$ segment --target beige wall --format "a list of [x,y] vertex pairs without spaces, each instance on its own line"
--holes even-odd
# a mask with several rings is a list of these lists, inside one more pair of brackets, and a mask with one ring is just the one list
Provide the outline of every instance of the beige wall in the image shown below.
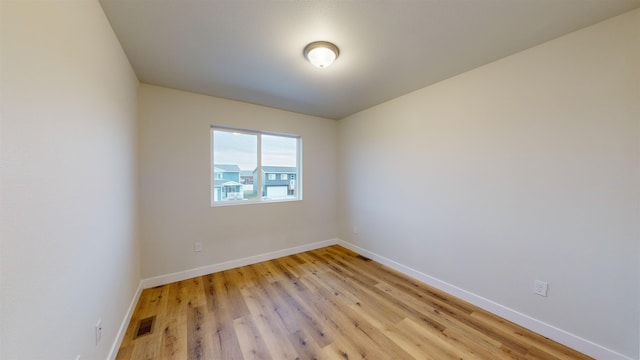
[[[335,121],[233,101],[142,84],[139,89],[139,115],[141,131],[141,201],[143,252],[143,278],[149,278],[276,251],[335,238],[337,222],[335,213],[336,201],[337,125]],[[303,165],[304,197],[303,201],[216,207],[210,207],[211,156],[210,129],[211,124],[301,135],[303,146]],[[199,253],[194,252],[194,242],[202,242],[203,250]]]
[[[2,348],[0,354],[1,359],[75,359],[78,354],[84,359],[106,359],[140,281],[140,256],[137,236],[136,113],[137,80],[100,6],[97,1],[2,1],[1,127],[0,278],[0,320]],[[103,323],[103,337],[100,345],[95,345],[94,326],[100,317]]]
[[[636,10],[350,116],[339,121],[339,237],[357,246],[626,356],[638,359],[640,199],[640,10]],[[546,299],[532,294],[534,279],[549,281],[549,295]]]
[[[0,162],[0,359],[99,359],[106,358],[140,280],[341,237],[346,241],[564,331],[633,358],[638,358],[640,305],[640,66],[640,11],[632,12],[415,92],[337,122],[269,108],[138,83],[97,1],[58,2],[2,1],[2,30]],[[210,208],[210,128],[212,124],[297,134],[303,137],[304,201]],[[531,292],[534,278],[550,281],[549,298],[536,297]],[[104,323],[102,344],[94,345],[94,325],[99,317]],[[140,199],[142,252],[137,241],[137,199]],[[196,240],[204,245],[201,254],[192,250]],[[34,329],[43,334],[33,347]]]

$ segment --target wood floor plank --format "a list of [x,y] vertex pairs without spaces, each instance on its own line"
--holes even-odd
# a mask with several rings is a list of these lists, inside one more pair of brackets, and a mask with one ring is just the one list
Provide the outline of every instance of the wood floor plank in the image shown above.
[[[215,359],[230,360],[261,359],[328,359],[366,359],[383,360],[422,359],[445,360],[451,359],[544,360],[585,360],[589,357],[476,307],[340,246],[331,246],[294,255],[228,270],[144,290],[141,295],[117,355],[117,360],[163,359]],[[136,325],[141,320],[155,315],[154,332],[135,338]]]
[[424,327],[420,324],[408,318],[397,324],[399,328],[403,330],[403,334],[410,338],[417,343],[424,344],[431,354],[437,354],[436,358],[443,359],[452,359],[456,358],[469,359],[476,359],[476,357],[469,354],[461,348],[457,348],[442,338],[442,332],[436,331],[432,328]]
[[295,331],[305,328],[307,331],[322,348],[335,340],[330,329],[330,319],[328,315],[318,313],[311,308],[312,297],[306,297],[303,299],[295,295],[295,292],[286,291],[281,282],[274,282],[272,285],[274,289],[279,295],[278,295],[284,302],[285,306],[292,310],[291,313],[296,323],[289,327]]
[[264,340],[273,359],[294,359],[298,357],[297,352],[288,339],[280,335],[287,333],[284,325],[276,315],[274,310],[267,306],[268,302],[261,299],[259,295],[254,292],[250,287],[241,291],[244,297],[254,322],[259,332],[264,336]]
[[333,295],[329,292],[325,290],[320,292],[326,299],[324,305],[329,307],[333,313],[338,313],[342,316],[335,316],[335,323],[341,328],[341,333],[358,343],[368,344],[370,345],[362,348],[362,353],[371,352],[378,350],[381,356],[383,354],[387,356],[380,357],[378,355],[370,357],[374,359],[380,358],[397,359],[407,359],[411,358],[409,354],[387,337],[364,317],[361,316],[349,306],[352,304],[347,303],[341,298]]
[[248,316],[235,319],[234,322],[234,327],[244,359],[259,360],[264,360],[273,359],[263,339],[263,337],[257,327],[256,327],[252,318]]
[[377,328],[387,337],[411,356],[411,357],[421,359],[436,359],[432,354],[426,353],[422,343],[413,340],[405,334],[403,330],[399,329],[396,325],[386,321],[382,321],[373,313],[367,311],[358,304],[352,306],[352,309],[371,324]]
[[303,328],[288,335],[288,342],[292,345],[296,352],[298,356],[296,357],[283,357],[283,359],[316,359],[316,360],[321,358],[322,350],[311,336],[309,336]]
[[200,360],[207,359],[207,354],[212,353],[213,349],[212,339],[210,338],[208,329],[212,327],[210,322],[207,320],[208,318],[205,306],[189,306],[187,313],[187,353],[189,359]]
[[187,347],[187,338],[188,334],[187,329],[186,318],[174,318],[169,320],[165,323],[161,333],[160,358],[165,359],[173,359],[177,360],[182,358],[181,353],[182,355]]

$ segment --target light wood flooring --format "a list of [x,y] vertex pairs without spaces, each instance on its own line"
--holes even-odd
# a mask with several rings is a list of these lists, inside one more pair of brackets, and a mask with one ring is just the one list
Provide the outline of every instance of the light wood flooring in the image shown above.
[[[393,359],[586,359],[590,358],[368,259],[339,246],[332,246],[274,260],[220,272],[144,290],[120,348],[117,359],[220,359],[224,360],[247,359]],[[153,332],[133,339],[138,321],[156,315]]]

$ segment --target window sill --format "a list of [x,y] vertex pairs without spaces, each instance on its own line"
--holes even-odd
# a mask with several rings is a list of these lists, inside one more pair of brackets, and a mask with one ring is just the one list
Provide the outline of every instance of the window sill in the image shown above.
[[297,198],[293,199],[285,199],[263,200],[243,200],[225,201],[221,201],[215,202],[210,205],[212,208],[216,207],[239,206],[245,205],[262,204],[280,203],[287,202],[295,202],[302,201],[302,198]]

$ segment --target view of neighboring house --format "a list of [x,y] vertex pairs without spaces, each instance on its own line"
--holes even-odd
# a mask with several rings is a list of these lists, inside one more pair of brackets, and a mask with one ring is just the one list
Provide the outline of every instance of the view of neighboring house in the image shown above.
[[[272,199],[284,198],[292,196],[296,196],[296,167],[266,166],[262,166],[262,172],[261,176],[262,182],[262,187],[261,196]],[[257,168],[253,173],[255,180],[257,177]],[[254,193],[257,193],[258,189],[254,187]]]
[[214,201],[231,200],[242,200],[244,197],[243,187],[240,181],[240,168],[236,165],[230,165],[214,164],[214,174],[213,187]]
[[240,183],[244,185],[251,185],[254,183],[254,179],[253,175],[254,171],[248,170],[241,170],[240,173]]

